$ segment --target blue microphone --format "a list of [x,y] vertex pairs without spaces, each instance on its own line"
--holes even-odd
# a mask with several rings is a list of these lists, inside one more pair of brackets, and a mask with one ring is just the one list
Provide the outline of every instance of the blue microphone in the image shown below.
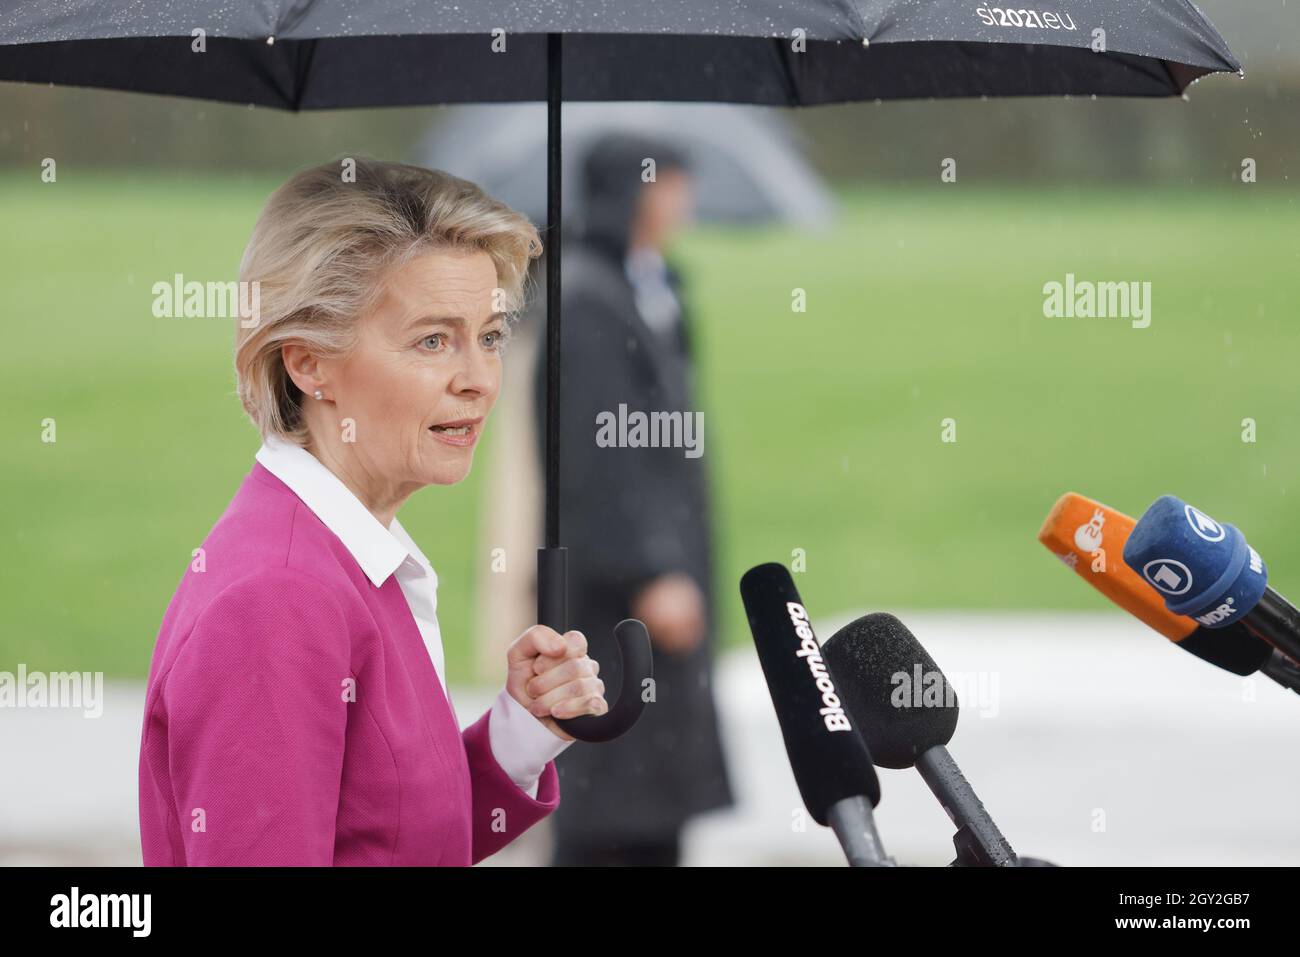
[[1296,661],[1300,661],[1300,612],[1269,587],[1265,563],[1236,527],[1216,521],[1207,514],[1171,495],[1159,497],[1139,519],[1123,549],[1124,562],[1159,592],[1170,614],[1190,616],[1207,629],[1225,628],[1237,622]]

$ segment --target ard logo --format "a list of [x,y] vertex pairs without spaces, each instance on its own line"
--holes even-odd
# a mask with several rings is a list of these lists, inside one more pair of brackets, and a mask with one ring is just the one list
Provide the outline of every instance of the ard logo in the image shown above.
[[1143,569],[1143,575],[1150,584],[1165,594],[1173,596],[1184,594],[1192,587],[1192,573],[1183,563],[1170,559],[1157,559],[1147,563]]

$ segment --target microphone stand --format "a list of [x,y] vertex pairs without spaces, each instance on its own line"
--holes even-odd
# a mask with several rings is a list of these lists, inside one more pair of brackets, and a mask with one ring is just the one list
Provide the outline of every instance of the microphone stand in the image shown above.
[[886,854],[875,826],[871,802],[864,796],[840,799],[827,810],[827,820],[845,853],[850,867],[896,867],[895,861]]
[[995,867],[1018,866],[1017,855],[991,818],[945,747],[937,746],[926,750],[917,760],[915,766],[950,818],[959,827],[953,838],[957,854],[953,867]]

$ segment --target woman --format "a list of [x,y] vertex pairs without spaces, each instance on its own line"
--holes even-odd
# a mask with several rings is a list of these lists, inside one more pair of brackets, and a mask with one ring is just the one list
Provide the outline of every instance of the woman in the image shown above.
[[438,171],[362,160],[351,178],[331,164],[297,173],[271,196],[256,225],[240,266],[240,282],[258,283],[259,313],[239,322],[234,355],[239,397],[264,440],[251,470],[187,570],[164,616],[152,661],[142,736],[139,803],[145,865],[470,865],[495,852],[559,805],[554,758],[571,741],[554,719],[604,713],[603,686],[582,634],[531,627],[507,651],[507,683],[489,711],[461,733],[447,694],[436,608],[436,573],[395,517],[413,491],[464,479],[501,381],[501,350],[539,239],[530,222],[467,182]]

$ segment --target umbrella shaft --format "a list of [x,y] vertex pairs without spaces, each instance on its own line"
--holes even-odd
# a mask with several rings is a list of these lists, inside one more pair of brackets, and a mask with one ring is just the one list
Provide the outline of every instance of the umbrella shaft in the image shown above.
[[561,132],[562,62],[562,34],[550,32],[547,36],[548,107],[547,188],[547,228],[546,249],[547,272],[546,313],[546,424],[545,449],[545,545],[549,548],[559,547],[560,541],[559,487],[560,477],[560,394],[561,372]]

